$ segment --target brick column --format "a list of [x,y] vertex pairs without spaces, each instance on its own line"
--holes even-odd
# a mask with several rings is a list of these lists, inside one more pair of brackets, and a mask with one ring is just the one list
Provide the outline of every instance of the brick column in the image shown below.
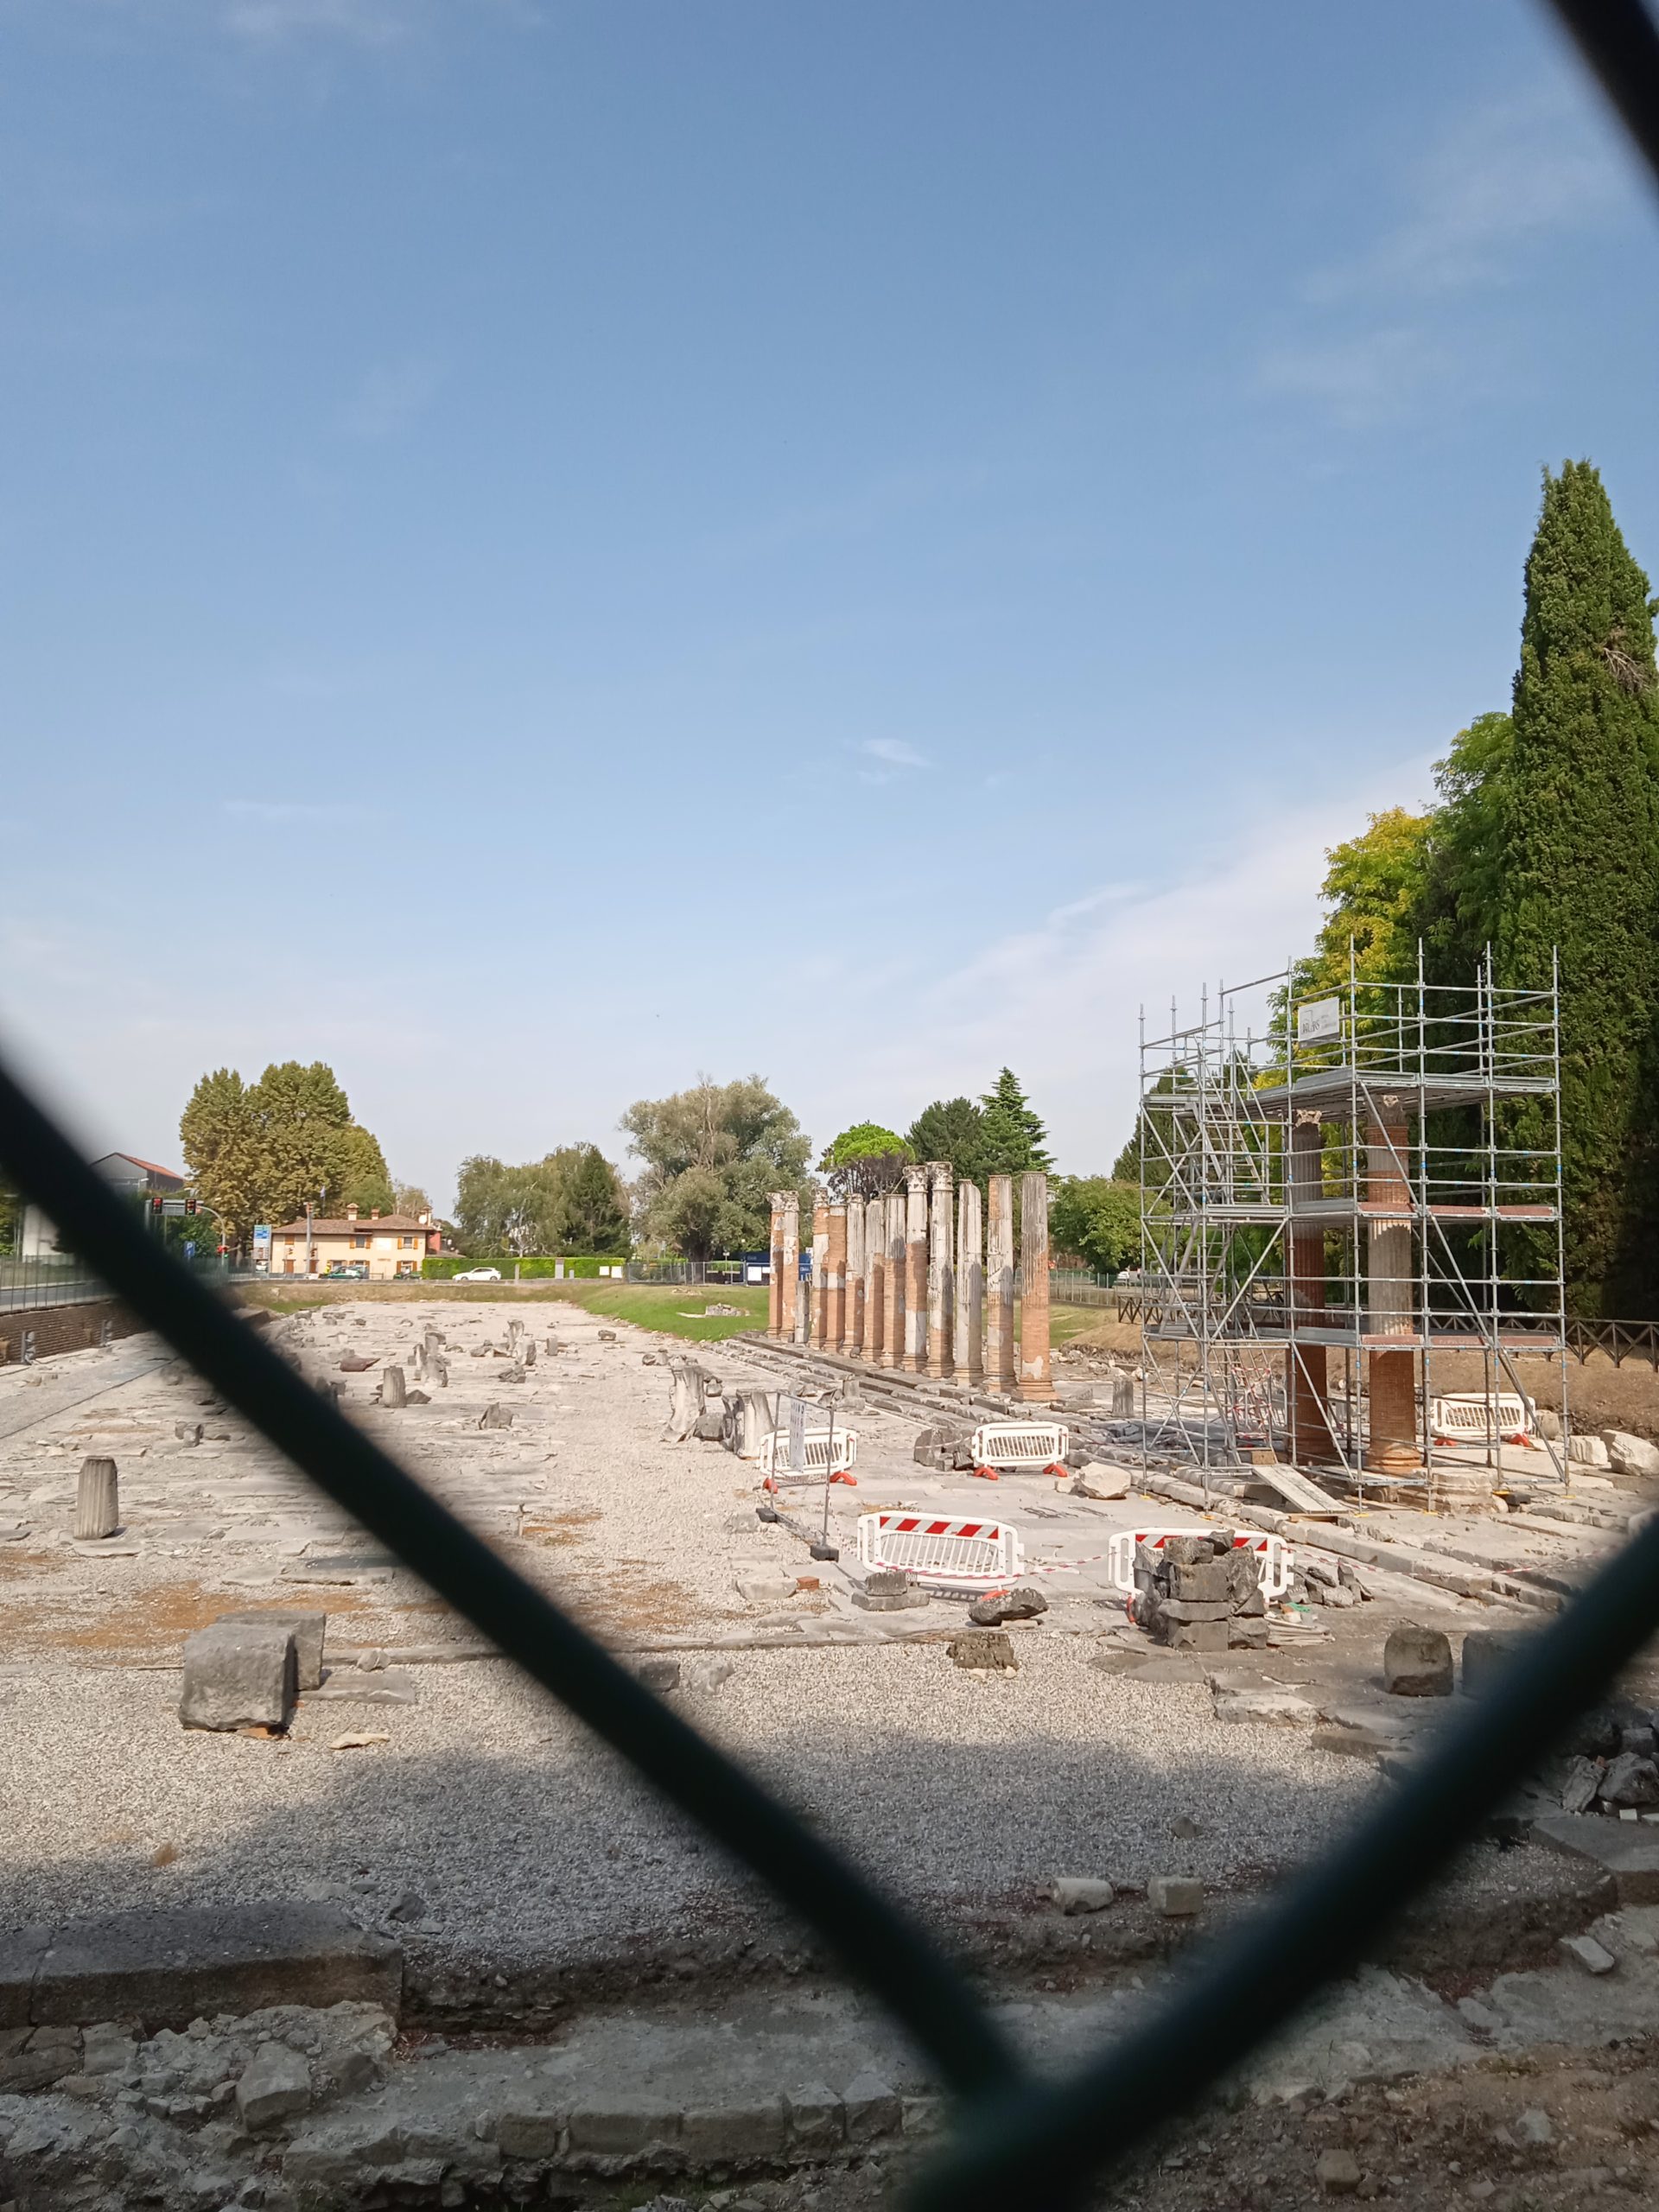
[[958,1187],[955,1293],[954,1357],[957,1379],[976,1389],[982,1385],[984,1376],[982,1332],[984,1279],[981,1194],[976,1183],[964,1179]]
[[865,1214],[866,1285],[864,1315],[863,1357],[873,1363],[882,1363],[886,1326],[886,1198],[874,1197],[867,1202]]
[[810,1342],[819,1350],[826,1347],[829,1317],[829,1209],[826,1202],[819,1201],[814,1207],[810,1285],[811,1313]]
[[905,1348],[902,1364],[905,1371],[917,1375],[926,1371],[928,1273],[929,1269],[928,1166],[912,1164],[906,1168]]
[[930,1221],[928,1279],[927,1373],[931,1376],[945,1380],[953,1376],[954,1177],[950,1163],[936,1162],[929,1164]]
[[905,1189],[896,1188],[887,1195],[884,1203],[886,1243],[885,1265],[886,1286],[886,1313],[882,1363],[885,1367],[896,1370],[902,1367],[906,1331],[906,1286],[907,1268],[906,1226],[907,1201]]
[[[1323,1189],[1322,1153],[1323,1127],[1317,1109],[1294,1110],[1287,1158],[1291,1222],[1289,1235],[1289,1293],[1297,1328],[1324,1326],[1325,1301],[1325,1237],[1322,1227],[1295,1227],[1299,1208],[1319,1198]],[[1329,1457],[1333,1448],[1329,1423],[1327,1346],[1305,1342],[1300,1337],[1287,1351],[1286,1384],[1290,1455],[1293,1463]]]
[[988,1179],[988,1247],[985,1284],[986,1306],[985,1380],[990,1394],[1000,1396],[1013,1396],[1016,1387],[1014,1325],[1015,1260],[1012,1176],[993,1173]]
[[779,1311],[779,1333],[785,1340],[792,1340],[796,1335],[798,1298],[799,1227],[799,1197],[795,1192],[783,1194],[780,1236],[780,1299]]
[[782,1280],[783,1193],[774,1192],[770,1196],[769,1278],[767,1336],[775,1340],[781,1337]]
[[824,1342],[826,1349],[840,1353],[844,1348],[846,1331],[846,1305],[848,1256],[848,1210],[844,1202],[833,1202],[828,1209],[826,1261],[826,1314]]
[[1021,1285],[1018,1395],[1025,1403],[1052,1405],[1053,1395],[1051,1373],[1048,1199],[1046,1175],[1039,1171],[1027,1171],[1020,1178],[1020,1262]]
[[[1406,1171],[1409,1137],[1405,1124],[1373,1121],[1369,1133],[1367,1200],[1393,1209],[1390,1217],[1370,1220],[1367,1234],[1367,1336],[1414,1335],[1415,1284],[1410,1215],[1411,1191]],[[1414,1350],[1370,1351],[1368,1361],[1370,1440],[1364,1460],[1369,1471],[1388,1474],[1420,1473],[1423,1465],[1416,1415]]]

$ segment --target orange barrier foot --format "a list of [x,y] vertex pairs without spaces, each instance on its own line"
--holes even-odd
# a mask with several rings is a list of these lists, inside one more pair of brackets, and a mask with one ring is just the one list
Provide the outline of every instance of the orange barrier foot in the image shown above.
[[989,1481],[995,1482],[1000,1479],[997,1471],[988,1466],[982,1465],[976,1467],[972,1471],[977,1478]]

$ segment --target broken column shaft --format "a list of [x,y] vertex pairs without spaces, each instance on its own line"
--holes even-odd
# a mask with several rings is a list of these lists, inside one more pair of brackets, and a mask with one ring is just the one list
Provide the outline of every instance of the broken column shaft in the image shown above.
[[982,1383],[984,1370],[982,1333],[984,1277],[981,1195],[976,1184],[964,1179],[958,1187],[955,1284],[954,1355],[957,1379],[976,1388]]
[[112,1457],[95,1456],[85,1459],[79,1471],[73,1536],[79,1541],[103,1540],[115,1535],[119,1525],[118,1465]]
[[928,1167],[913,1164],[906,1168],[906,1223],[905,1346],[903,1365],[905,1371],[916,1375],[926,1371],[928,1270],[929,1267]]
[[865,1323],[866,1268],[863,1201],[856,1197],[848,1199],[846,1209],[845,1332],[842,1349],[848,1356],[856,1357],[861,1355]]
[[1015,1262],[1012,1176],[995,1173],[988,1178],[988,1243],[985,1281],[986,1319],[985,1360],[987,1389],[995,1395],[1011,1396],[1016,1387],[1014,1331]]
[[954,1375],[953,1313],[954,1180],[952,1167],[946,1162],[929,1163],[930,1225],[927,1287],[928,1300],[926,1370],[931,1376],[944,1379]]
[[796,1330],[796,1313],[798,1287],[799,1236],[799,1200],[798,1193],[785,1193],[781,1210],[779,1254],[779,1335],[785,1340],[793,1340]]
[[[1373,1120],[1369,1131],[1366,1195],[1369,1205],[1390,1209],[1383,1217],[1371,1217],[1367,1225],[1367,1335],[1414,1337],[1415,1286],[1411,1221],[1412,1196],[1407,1169],[1409,1135],[1404,1124]],[[1421,1472],[1423,1462],[1417,1433],[1414,1349],[1371,1350],[1367,1362],[1370,1440],[1365,1463],[1370,1471],[1389,1475]]]
[[829,1208],[826,1202],[819,1202],[814,1207],[810,1285],[811,1309],[810,1341],[819,1349],[826,1348],[829,1316],[828,1281],[829,1272]]
[[1327,1346],[1303,1340],[1296,1332],[1302,1328],[1318,1329],[1325,1325],[1325,1233],[1320,1226],[1297,1226],[1297,1211],[1320,1198],[1323,1189],[1323,1125],[1318,1109],[1293,1110],[1287,1160],[1290,1291],[1294,1338],[1286,1352],[1286,1385],[1290,1456],[1293,1463],[1328,1459],[1333,1448],[1329,1421]]
[[886,1198],[874,1197],[865,1203],[866,1281],[863,1357],[874,1364],[881,1361],[885,1342],[886,1313]]
[[781,1337],[782,1266],[782,1214],[784,1194],[773,1192],[770,1198],[769,1268],[767,1336],[775,1340]]
[[1040,1171],[1027,1171],[1020,1178],[1020,1267],[1021,1284],[1018,1395],[1024,1402],[1047,1405],[1052,1402],[1049,1266],[1048,1198],[1046,1174]]
[[906,1255],[906,1190],[897,1187],[887,1194],[884,1202],[886,1239],[885,1266],[886,1285],[886,1311],[882,1364],[895,1370],[902,1366],[905,1348]]
[[823,1342],[826,1349],[839,1353],[844,1350],[847,1316],[846,1306],[848,1262],[848,1210],[845,1202],[836,1201],[829,1205],[826,1247],[826,1316]]

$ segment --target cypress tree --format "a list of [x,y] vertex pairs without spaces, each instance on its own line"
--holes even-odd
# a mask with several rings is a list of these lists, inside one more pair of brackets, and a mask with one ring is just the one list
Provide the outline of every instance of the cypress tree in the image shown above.
[[[1494,957],[1500,985],[1530,987],[1548,982],[1552,947],[1559,947],[1561,985],[1562,1123],[1566,1261],[1569,1311],[1644,1319],[1659,1313],[1656,1011],[1659,1007],[1659,702],[1649,581],[1626,549],[1596,468],[1568,461],[1556,476],[1545,472],[1541,515],[1527,563],[1524,617],[1504,803],[1503,879],[1496,900]],[[1516,1140],[1525,1146],[1547,1135],[1543,1116],[1529,1108],[1513,1116]]]

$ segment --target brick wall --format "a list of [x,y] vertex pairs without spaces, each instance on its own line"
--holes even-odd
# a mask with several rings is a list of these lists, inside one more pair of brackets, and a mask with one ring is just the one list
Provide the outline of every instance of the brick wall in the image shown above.
[[35,1356],[41,1357],[86,1348],[101,1342],[105,1323],[113,1339],[137,1332],[142,1323],[118,1300],[111,1298],[84,1303],[37,1308],[0,1311],[0,1365],[14,1363],[21,1359],[23,1331],[34,1331]]

